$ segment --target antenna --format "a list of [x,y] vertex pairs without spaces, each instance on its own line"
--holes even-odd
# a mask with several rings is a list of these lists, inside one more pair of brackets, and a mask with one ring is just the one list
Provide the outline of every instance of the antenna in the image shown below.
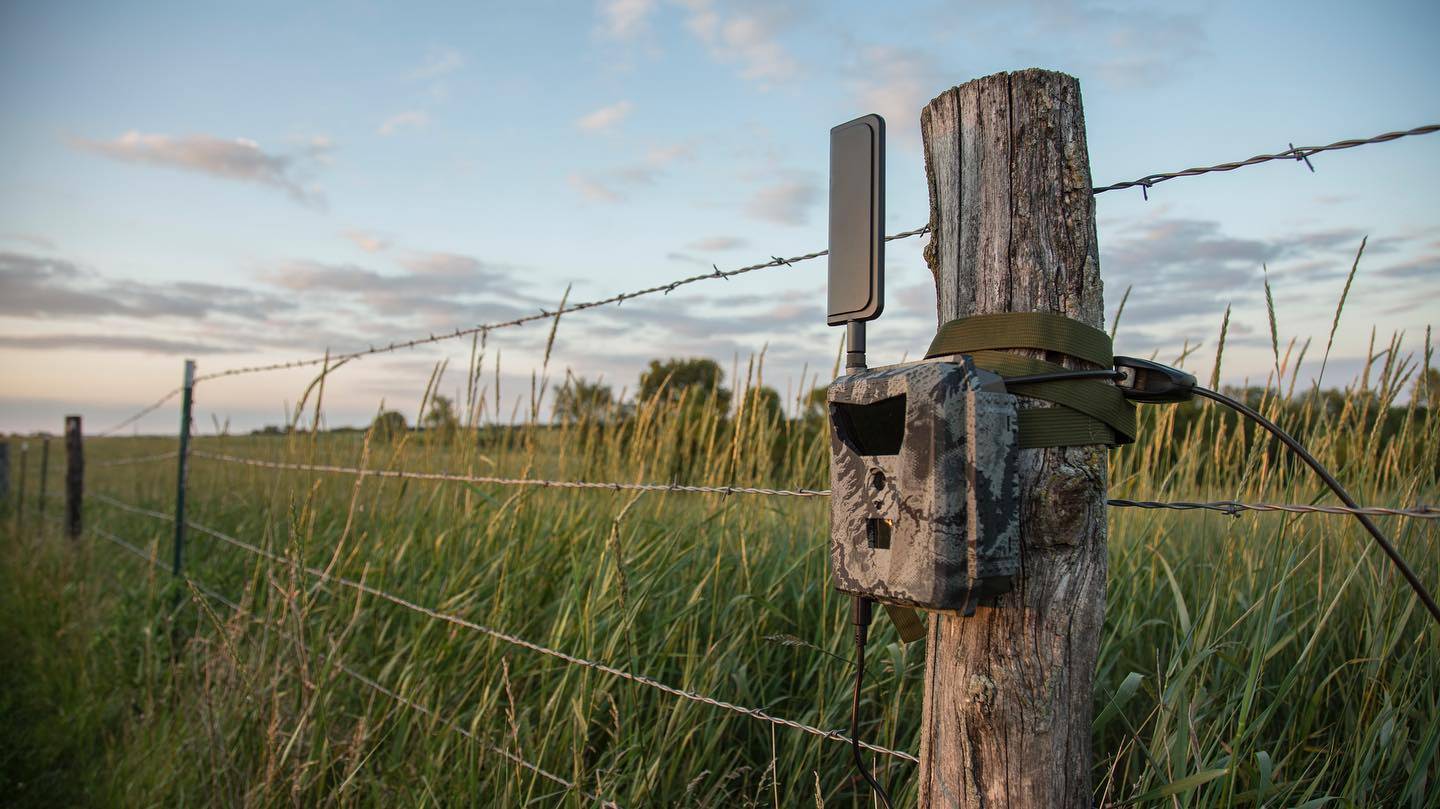
[[847,326],[846,372],[865,369],[865,321],[876,319],[884,310],[884,171],[885,127],[883,118],[875,114],[869,114],[832,128],[831,135],[829,251],[827,324]]

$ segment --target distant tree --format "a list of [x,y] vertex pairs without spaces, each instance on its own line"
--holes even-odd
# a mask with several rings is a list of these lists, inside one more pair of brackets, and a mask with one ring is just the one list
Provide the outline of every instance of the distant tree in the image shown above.
[[691,401],[713,398],[718,408],[723,411],[729,410],[731,392],[722,386],[723,372],[717,363],[707,358],[671,359],[665,361],[651,360],[648,369],[641,374],[638,397],[640,401],[648,401],[657,396],[667,401],[674,401],[686,393]]
[[283,435],[289,433],[289,428],[275,425],[265,425],[260,429],[252,431],[251,435]]
[[758,386],[746,391],[746,409],[754,408],[766,422],[773,423],[782,420],[784,416],[781,395],[773,388],[766,386]]
[[808,420],[823,419],[828,412],[827,400],[828,386],[820,386],[812,389],[806,396],[804,406],[804,417]]
[[377,415],[371,425],[374,437],[380,440],[391,440],[408,432],[408,424],[405,417],[401,412],[390,410],[384,410]]
[[1412,395],[1414,401],[1418,407],[1425,407],[1434,415],[1440,408],[1440,369],[1432,368],[1425,369],[1425,372],[1417,376]]
[[459,422],[454,410],[453,402],[447,397],[439,395],[434,395],[431,400],[430,407],[423,420],[424,429],[447,435],[452,434],[458,429]]
[[554,418],[563,423],[603,423],[609,419],[614,410],[614,396],[611,387],[597,382],[591,383],[582,378],[571,376],[557,392],[554,407]]

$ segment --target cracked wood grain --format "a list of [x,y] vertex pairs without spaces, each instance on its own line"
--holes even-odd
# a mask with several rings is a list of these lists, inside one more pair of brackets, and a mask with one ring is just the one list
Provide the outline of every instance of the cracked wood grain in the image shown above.
[[[1021,451],[1021,572],[1012,591],[970,617],[931,616],[925,677],[919,798],[922,809],[993,807],[1046,809],[1090,807],[1092,687],[1103,619],[1106,572],[1106,450],[1102,445]],[[994,312],[1056,312],[1097,327],[1103,326],[1103,305],[1085,129],[1078,82],[1067,74],[1027,69],[978,79],[944,92],[926,106],[921,115],[933,234],[924,254],[936,281],[939,321]],[[1031,351],[1022,353],[1079,368],[1062,357]],[[1021,406],[1046,406],[1028,399]]]

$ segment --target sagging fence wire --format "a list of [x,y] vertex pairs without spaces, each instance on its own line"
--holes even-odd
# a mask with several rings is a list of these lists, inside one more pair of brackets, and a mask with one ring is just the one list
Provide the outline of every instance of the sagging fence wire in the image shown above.
[[[458,723],[453,717],[444,717],[433,710],[399,694],[351,667],[333,654],[315,655],[314,650],[295,637],[293,633],[270,624],[271,629],[275,629],[292,641],[302,643],[310,655],[320,657],[354,680],[406,707],[442,724],[475,742],[488,752],[501,757],[609,809],[622,809],[614,802],[589,792],[573,782],[549,771],[506,749],[496,746]],[[96,528],[95,534],[161,570],[166,570],[164,564],[151,553],[109,531]],[[238,612],[242,609],[239,604],[204,584],[190,577],[185,577],[186,584],[197,592]],[[160,516],[158,512],[135,508],[138,513]],[[121,506],[120,502],[105,498],[113,505]]]
[[88,464],[93,467],[110,467],[130,465],[178,459],[179,451],[170,451],[165,453],[137,456],[129,456],[117,458],[89,461]]
[[191,452],[192,457],[221,462],[286,471],[300,471],[355,475],[367,477],[489,484],[511,486],[530,486],[542,488],[713,494],[725,495],[740,494],[799,497],[815,497],[830,496],[828,490],[762,488],[735,485],[717,486],[699,486],[674,483],[669,484],[548,480],[532,478],[512,478],[465,475],[441,472],[410,472],[398,470],[368,469],[328,465],[275,462],[196,450]]
[[[839,730],[827,730],[772,714],[759,707],[749,707],[672,686],[648,676],[629,672],[602,662],[586,659],[541,645],[453,614],[433,609],[364,583],[317,568],[298,564],[293,560],[230,535],[192,521],[186,521],[186,527],[240,549],[280,564],[293,565],[319,581],[342,585],[358,592],[376,597],[430,618],[484,634],[496,640],[574,665],[593,670],[655,689],[671,696],[706,705],[848,745],[852,743],[851,738]],[[101,494],[95,494],[95,498],[118,509],[172,523],[173,517]],[[913,763],[919,763],[914,754],[862,741],[861,746],[873,752]]]
[[151,404],[146,406],[117,424],[97,434],[97,437],[105,437],[113,435],[124,429],[150,413],[155,411],[182,392],[182,388],[175,388],[167,393]]
[[[830,497],[829,489],[776,489],[733,485],[717,486],[697,486],[677,484],[607,482],[478,476],[439,472],[413,472],[316,464],[279,462],[194,450],[190,456],[214,461],[282,471],[314,472],[380,478],[422,480],[565,489],[580,489],[666,493],[692,493],[725,495],[738,494],[797,497]],[[1440,519],[1440,508],[1421,505],[1412,508],[1327,506],[1304,504],[1249,503],[1230,500],[1216,501],[1162,501],[1113,498],[1106,501],[1110,507],[1125,508],[1216,511],[1232,515],[1247,511],[1406,517],[1424,519]]]
[[[732,270],[723,271],[714,266],[713,271],[678,279],[662,284],[630,292],[621,293],[597,300],[567,305],[554,311],[542,309],[537,313],[505,321],[455,329],[438,335],[434,334],[351,352],[263,365],[234,368],[196,376],[195,382],[239,375],[327,364],[338,364],[363,357],[431,344],[543,320],[549,320],[559,316],[612,304],[622,304],[626,300],[659,293],[667,294],[682,286],[707,280],[724,279],[763,269],[785,266],[829,255],[826,249],[786,258],[772,256],[770,260]],[[885,241],[894,241],[928,233],[930,228],[926,226],[886,236]]]
[[[828,248],[786,258],[771,256],[769,260],[724,272],[712,264],[713,271],[630,292],[621,293],[600,299],[566,306],[553,312],[545,310],[506,321],[458,329],[438,335],[434,334],[342,354],[229,369],[198,376],[195,382],[231,376],[349,361],[361,357],[455,339],[466,336],[553,318],[561,314],[582,311],[657,293],[668,294],[678,287],[707,280],[724,279],[759,270],[785,266],[829,255]],[[1138,179],[1092,188],[1093,194],[1139,186],[1148,194],[1149,188],[1163,181],[1215,172],[1225,172],[1275,160],[1293,159],[1308,162],[1309,157],[1322,152],[1387,142],[1401,138],[1440,131],[1440,123],[1397,132],[1390,132],[1367,138],[1338,141],[1324,146],[1294,147],[1282,153],[1259,155],[1240,161],[1147,175]],[[928,234],[932,226],[928,223],[920,227],[886,236],[887,242]]]
[[[195,383],[226,377],[325,364],[337,364],[366,356],[426,345],[556,317],[560,315],[599,307],[657,293],[668,294],[678,287],[707,280],[724,279],[759,270],[785,266],[829,255],[828,248],[786,258],[772,256],[770,260],[726,271],[713,264],[713,271],[682,278],[663,284],[562,307],[553,312],[542,309],[537,313],[499,322],[455,329],[450,331],[340,354],[227,369],[197,376]],[[1368,138],[1343,140],[1322,146],[1294,147],[1279,153],[1257,155],[1244,160],[1170,172],[1152,174],[1136,179],[1093,188],[1093,194],[1139,186],[1148,197],[1148,189],[1159,183],[1173,179],[1234,170],[1276,160],[1301,160],[1314,171],[1308,157],[1322,152],[1352,148],[1440,131],[1440,124],[1432,124],[1401,131],[1385,133]],[[99,435],[112,435],[158,408],[181,392],[179,387]],[[931,225],[927,225],[886,236],[885,241],[893,241],[930,233]]]

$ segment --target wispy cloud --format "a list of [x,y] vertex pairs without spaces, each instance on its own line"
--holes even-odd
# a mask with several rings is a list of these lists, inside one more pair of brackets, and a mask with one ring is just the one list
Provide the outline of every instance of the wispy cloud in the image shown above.
[[259,321],[295,308],[295,304],[282,297],[247,288],[195,282],[175,282],[160,284],[124,279],[110,279],[68,260],[0,251],[0,287],[6,291],[0,298],[0,316],[49,320],[57,318],[111,316],[151,319],[162,317],[200,319],[215,315],[224,315]]
[[456,71],[463,67],[465,63],[463,56],[458,50],[448,47],[438,47],[431,50],[423,64],[410,73],[410,79],[433,79]]
[[431,122],[428,112],[421,110],[408,110],[393,115],[386,119],[378,126],[377,133],[382,136],[388,137],[408,128],[420,129],[425,127]]
[[570,185],[578,191],[585,199],[598,202],[612,203],[621,201],[623,198],[620,194],[600,180],[591,175],[579,173],[573,173],[566,178]]
[[47,334],[43,335],[0,335],[0,346],[24,350],[67,350],[72,349],[114,351],[125,351],[171,355],[195,355],[241,352],[241,347],[219,345],[191,340],[108,334]]
[[616,202],[626,199],[625,190],[640,186],[652,185],[663,176],[671,165],[680,160],[693,160],[695,156],[693,142],[678,142],[651,146],[640,160],[603,171],[573,173],[569,178],[570,184],[587,199],[604,202]]
[[53,240],[37,234],[29,233],[19,233],[11,232],[9,233],[0,234],[1,238],[21,243],[44,250],[55,250],[58,246]]
[[714,252],[731,250],[747,246],[748,242],[743,238],[731,236],[718,236],[697,240],[687,245],[691,249],[706,252]]
[[862,49],[859,56],[856,75],[852,82],[853,91],[859,107],[864,113],[875,112],[885,118],[889,137],[911,148],[919,148],[919,117],[922,108],[943,84],[942,71],[937,62],[919,50],[875,46]]
[[656,0],[606,0],[600,4],[599,11],[602,31],[613,37],[621,39],[629,39],[644,33],[648,27],[648,20],[659,4]]
[[775,35],[786,19],[786,8],[778,5],[757,6],[743,10],[722,9],[714,0],[680,0],[690,13],[686,26],[707,48],[717,61],[738,64],[743,78],[766,84],[787,81],[799,75],[799,63],[778,40]]
[[634,105],[629,100],[622,100],[616,103],[597,109],[577,119],[576,126],[582,130],[589,132],[602,132],[610,129],[621,122],[632,112]]
[[764,186],[757,190],[746,205],[745,212],[753,218],[780,224],[797,226],[806,224],[809,220],[809,212],[820,199],[820,188],[812,175],[807,172],[791,172],[789,177]]
[[344,236],[362,250],[368,253],[376,253],[385,251],[390,245],[388,240],[374,234],[358,230],[348,230],[343,233]]
[[147,134],[132,130],[112,140],[73,139],[72,144],[79,148],[120,161],[155,165],[203,174],[218,178],[259,184],[283,190],[298,202],[310,205],[323,205],[323,198],[316,189],[303,186],[300,178],[310,166],[322,162],[333,146],[327,138],[314,137],[296,154],[282,154],[265,151],[257,142],[246,139],[226,139],[208,135],[171,136],[162,134]]

